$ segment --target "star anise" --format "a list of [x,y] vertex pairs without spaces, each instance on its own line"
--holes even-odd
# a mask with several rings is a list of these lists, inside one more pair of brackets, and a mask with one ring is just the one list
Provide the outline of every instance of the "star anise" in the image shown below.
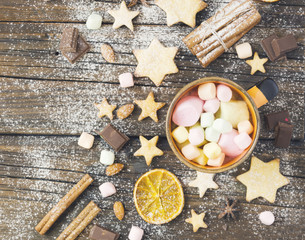
[[[129,7],[131,7],[137,4],[138,0],[131,0],[128,6]],[[147,0],[140,0],[143,5],[147,7],[148,7],[148,5],[146,1]]]
[[226,204],[227,204],[225,208],[221,210],[223,210],[223,212],[222,212],[218,215],[218,219],[220,219],[224,217],[228,218],[229,216],[234,219],[236,219],[235,215],[234,214],[235,211],[239,211],[238,209],[234,208],[235,204],[236,206],[237,200],[234,200],[232,204],[231,204],[229,199],[227,197],[226,199]]

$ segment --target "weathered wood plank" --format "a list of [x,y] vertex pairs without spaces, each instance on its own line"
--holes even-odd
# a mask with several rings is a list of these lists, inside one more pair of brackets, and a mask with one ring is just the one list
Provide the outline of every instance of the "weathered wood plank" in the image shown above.
[[[137,106],[135,110],[129,118],[124,120],[115,119],[111,122],[129,136],[150,135],[150,136],[157,135],[165,136],[165,122],[167,109],[172,99],[179,89],[175,87],[158,87],[136,86],[131,89],[123,89],[115,84],[111,84],[95,82],[47,81],[5,78],[0,84],[2,104],[0,107],[0,117],[1,133],[51,134],[79,135],[82,131],[92,132],[103,128],[109,122],[109,118],[97,119],[97,110],[92,103],[101,101],[105,97],[113,104],[120,106],[124,104],[133,102],[136,99],[145,99],[150,91],[154,90],[156,101],[167,103],[165,107],[158,111],[159,120],[158,124],[147,118],[140,122],[137,119],[141,111]],[[303,91],[300,93],[292,93],[293,89],[285,89],[286,85],[280,87],[280,95],[267,105],[262,107],[260,110],[262,120],[264,114],[283,109],[288,109],[295,127],[293,135],[295,139],[303,139],[304,135],[304,96]],[[273,138],[274,133],[266,131],[265,124],[261,124],[262,128],[260,135],[261,138]]]
[[[139,146],[139,141],[133,138],[128,145],[118,155],[117,161],[126,164],[124,169],[119,175],[111,177],[105,176],[103,166],[98,163],[99,153],[106,145],[103,141],[96,141],[95,147],[90,150],[82,149],[76,145],[77,137],[24,136],[0,136],[0,206],[0,216],[2,220],[0,226],[0,238],[7,236],[13,236],[9,239],[22,239],[25,235],[30,239],[38,239],[34,227],[44,215],[81,177],[86,172],[93,176],[94,182],[55,224],[47,235],[39,239],[52,239],[56,237],[81,210],[90,200],[94,200],[103,209],[94,222],[121,233],[125,239],[132,224],[137,224],[145,229],[146,239],[169,239],[177,235],[177,226],[184,226],[179,228],[179,238],[184,239],[201,239],[203,234],[209,239],[218,239],[226,235],[230,239],[238,239],[238,236],[247,235],[246,239],[261,238],[275,239],[282,237],[292,239],[301,239],[305,226],[301,223],[305,220],[304,203],[305,193],[303,186],[305,182],[304,145],[295,143],[288,149],[277,149],[273,147],[271,141],[259,141],[254,154],[267,162],[276,157],[281,157],[281,172],[289,178],[290,184],[279,190],[275,204],[270,204],[262,199],[257,199],[249,203],[245,202],[245,187],[233,178],[249,168],[249,161],[245,162],[238,168],[222,174],[217,174],[215,180],[220,186],[219,190],[208,191],[203,199],[198,198],[197,189],[188,187],[187,183],[195,176],[195,172],[188,169],[173,156],[165,139],[161,139],[158,145],[165,152],[164,156],[156,158],[152,163],[152,167],[146,167],[143,159],[131,155]],[[149,169],[163,167],[175,173],[182,182],[186,199],[186,204],[182,213],[177,219],[166,225],[158,226],[145,223],[136,212],[132,198],[132,189],[138,177]],[[222,207],[226,196],[239,200],[239,207],[241,211],[236,222],[229,222],[217,219],[218,207]],[[210,227],[195,234],[184,221],[190,214],[190,209],[207,212],[206,222]],[[117,186],[117,195],[101,200],[97,186],[102,183],[110,180]],[[276,221],[272,227],[273,231],[263,226],[258,219],[258,212],[269,210],[275,213]],[[126,211],[126,217],[121,223],[113,216],[112,207],[115,200],[123,201]],[[79,238],[85,239],[92,224],[91,224]],[[229,230],[225,232],[221,227],[224,223],[228,224]],[[22,226],[23,231],[15,231],[16,226]],[[6,201],[11,201],[8,206]],[[266,152],[267,147],[270,151]]]

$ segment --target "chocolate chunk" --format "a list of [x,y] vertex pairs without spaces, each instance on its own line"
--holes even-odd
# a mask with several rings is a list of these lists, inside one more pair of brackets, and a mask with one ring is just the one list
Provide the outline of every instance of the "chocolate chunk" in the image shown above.
[[271,41],[271,45],[274,51],[275,55],[275,57],[277,57],[279,56],[295,49],[298,47],[297,44],[295,37],[291,34],[290,34],[286,36],[278,39],[274,39]]
[[65,28],[63,31],[61,40],[60,45],[60,49],[61,51],[70,52],[77,52],[78,32],[79,33],[77,28],[72,27],[70,28]]
[[275,128],[275,135],[276,133],[275,142],[275,146],[278,147],[288,147],[290,144],[292,137],[293,130],[293,126],[292,125],[287,123],[279,122],[277,126]]
[[70,52],[62,51],[62,53],[69,61],[69,62],[73,64],[74,63],[79,59],[87,52],[89,51],[90,47],[88,43],[84,40],[82,36],[79,35],[78,39],[77,48],[77,52],[73,53],[74,52]]
[[271,44],[272,40],[277,39],[277,36],[274,34],[261,41],[261,45],[263,49],[267,55],[270,60],[273,61],[274,61],[280,58],[285,56],[285,54],[282,54],[276,57],[276,56]]
[[97,225],[94,225],[91,230],[89,236],[90,239],[95,240],[117,240],[119,238],[120,234],[110,231],[104,228]]
[[277,112],[265,115],[266,122],[267,124],[267,128],[268,130],[272,130],[279,122],[290,123],[289,115],[288,111],[280,111],[282,112]]
[[120,132],[110,124],[109,124],[99,133],[98,133],[114,150],[119,151],[126,143],[129,139],[126,135]]

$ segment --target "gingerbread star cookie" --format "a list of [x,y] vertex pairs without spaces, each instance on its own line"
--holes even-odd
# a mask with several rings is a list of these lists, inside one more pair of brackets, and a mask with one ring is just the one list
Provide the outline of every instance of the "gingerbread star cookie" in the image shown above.
[[148,117],[152,118],[155,122],[158,122],[157,111],[165,105],[165,103],[161,102],[156,102],[155,103],[153,91],[152,93],[151,91],[145,100],[137,100],[133,101],[142,109],[142,111],[138,119],[140,121],[145,118]]
[[114,29],[117,29],[124,25],[130,29],[132,31],[134,30],[132,22],[132,19],[136,17],[139,13],[139,11],[129,11],[124,0],[121,4],[119,10],[108,10],[108,13],[114,17],[115,19],[113,26]]
[[259,58],[259,56],[257,52],[255,52],[253,60],[246,60],[246,63],[251,66],[251,75],[253,75],[256,71],[260,71],[260,72],[264,73],[266,72],[264,66],[263,66],[268,60],[268,58]]
[[188,224],[189,223],[193,225],[193,232],[197,232],[200,227],[203,228],[207,228],[207,226],[203,220],[205,216],[205,213],[204,212],[198,215],[197,213],[196,215],[196,213],[192,208],[191,213],[192,217],[185,220]]
[[197,178],[189,183],[189,186],[193,187],[197,187],[199,190],[199,194],[200,198],[202,198],[209,187],[210,188],[217,189],[219,188],[217,184],[213,181],[215,174],[206,173],[200,172],[197,171]]
[[167,25],[170,26],[179,22],[182,22],[194,28],[196,24],[196,14],[200,11],[202,11],[205,7],[206,9],[207,4],[201,0],[156,0],[156,5],[157,5],[166,12],[167,16]]
[[267,163],[266,163],[255,157],[252,157],[251,161],[250,170],[247,172],[238,176],[237,175],[237,180],[246,185],[247,189],[246,200],[249,202],[254,199],[259,197],[263,197],[271,203],[274,203],[275,201],[277,189],[289,183],[289,180],[285,177],[279,172],[279,159],[275,159]]
[[133,50],[133,52],[138,62],[138,64],[134,73],[135,77],[149,77],[153,81],[156,86],[159,86],[162,82],[165,76],[165,75],[178,72],[178,69],[174,61],[175,56],[178,50],[178,47],[165,47],[160,43],[158,39],[154,39],[150,45],[147,49],[143,49]]
[[134,156],[144,156],[145,159],[148,166],[151,164],[152,160],[155,156],[161,156],[163,155],[163,151],[156,147],[157,141],[158,143],[159,136],[156,136],[149,140],[148,140],[142,136],[139,137],[141,144],[141,148],[137,150],[134,154]]
[[111,121],[113,118],[113,113],[112,113],[116,107],[116,105],[112,105],[108,104],[108,102],[106,98],[103,98],[103,99],[102,103],[99,104],[95,103],[96,108],[99,110],[98,117],[101,118],[105,116],[107,116]]

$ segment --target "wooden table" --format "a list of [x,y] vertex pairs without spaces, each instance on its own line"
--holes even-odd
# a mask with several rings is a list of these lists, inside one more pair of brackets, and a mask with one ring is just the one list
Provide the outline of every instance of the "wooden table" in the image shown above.
[[[113,18],[105,11],[119,7],[119,1],[67,0],[13,0],[0,0],[0,203],[0,239],[12,240],[19,239],[55,239],[91,199],[103,210],[78,239],[86,239],[94,222],[121,234],[121,239],[126,239],[132,224],[144,229],[146,239],[305,239],[305,164],[304,123],[305,11],[304,0],[282,0],[273,4],[256,3],[263,20],[241,40],[250,42],[260,56],[266,56],[259,43],[264,38],[274,33],[281,35],[292,33],[297,37],[299,49],[287,54],[287,61],[266,62],[266,74],[258,73],[251,77],[249,65],[238,58],[233,47],[204,70],[180,39],[193,30],[182,23],[170,27],[166,26],[166,14],[150,1],[150,8],[139,4],[132,8],[142,12],[134,21],[135,29],[133,33],[126,28],[112,29]],[[280,189],[273,205],[262,199],[256,199],[249,203],[245,201],[246,188],[234,178],[249,169],[249,161],[230,171],[216,175],[215,180],[220,186],[218,190],[209,190],[201,200],[196,188],[188,187],[188,182],[196,176],[195,172],[179,162],[170,149],[165,136],[165,120],[167,108],[176,92],[187,83],[206,76],[218,76],[233,80],[246,88],[268,76],[273,78],[279,85],[280,93],[273,101],[259,110],[261,114],[288,109],[294,126],[293,140],[289,149],[274,148],[274,134],[266,130],[263,118],[260,138],[253,154],[265,161],[280,158],[280,171],[290,180],[290,184]],[[98,162],[101,150],[110,148],[100,137],[96,136],[94,147],[88,151],[76,145],[81,131],[93,132],[101,129],[109,123],[108,118],[98,119],[93,103],[101,101],[104,96],[113,104],[122,105],[137,99],[144,99],[150,91],[154,91],[156,100],[166,102],[166,107],[159,111],[159,124],[147,118],[141,122],[136,121],[141,109],[136,108],[132,116],[125,120],[113,119],[112,124],[130,137],[130,141],[116,156],[116,161],[126,164],[124,170],[116,176],[108,177],[104,174],[105,168]],[[133,186],[138,178],[147,171],[156,168],[165,168],[176,174],[183,184],[186,202],[182,214],[170,223],[159,226],[148,224],[137,214],[132,197]],[[176,46],[180,49],[175,61],[179,69],[179,73],[167,76],[160,87],[155,87],[148,78],[136,78],[134,88],[122,89],[118,83],[118,75],[124,72],[133,72],[137,64],[132,49],[147,48],[155,36],[166,46]],[[86,172],[94,178],[93,183],[57,221],[45,236],[41,236],[33,229],[43,217]],[[59,40],[63,27],[76,26],[91,46],[90,52],[74,65],[69,64],[59,50]],[[134,157],[133,153],[140,147],[138,135],[149,137],[160,135],[158,146],[164,151],[164,156],[155,158],[149,168],[142,157]],[[237,221],[217,220],[218,208],[224,206],[226,197],[239,200],[239,211]],[[206,212],[207,229],[200,229],[196,234],[185,220],[189,217],[191,208],[198,212]],[[230,0],[207,0],[208,7],[197,15],[197,25],[214,14],[216,9]],[[86,18],[94,11],[103,14],[103,27],[99,30],[87,30],[85,24]],[[102,43],[109,43],[116,53],[116,64],[105,63],[99,50]],[[98,187],[104,181],[112,181],[118,189],[116,195],[102,200]],[[275,214],[276,222],[271,226],[264,226],[258,219],[258,213],[269,209]],[[115,218],[112,208],[114,201],[124,202],[127,214],[121,222]],[[222,228],[226,223],[228,230]]]

